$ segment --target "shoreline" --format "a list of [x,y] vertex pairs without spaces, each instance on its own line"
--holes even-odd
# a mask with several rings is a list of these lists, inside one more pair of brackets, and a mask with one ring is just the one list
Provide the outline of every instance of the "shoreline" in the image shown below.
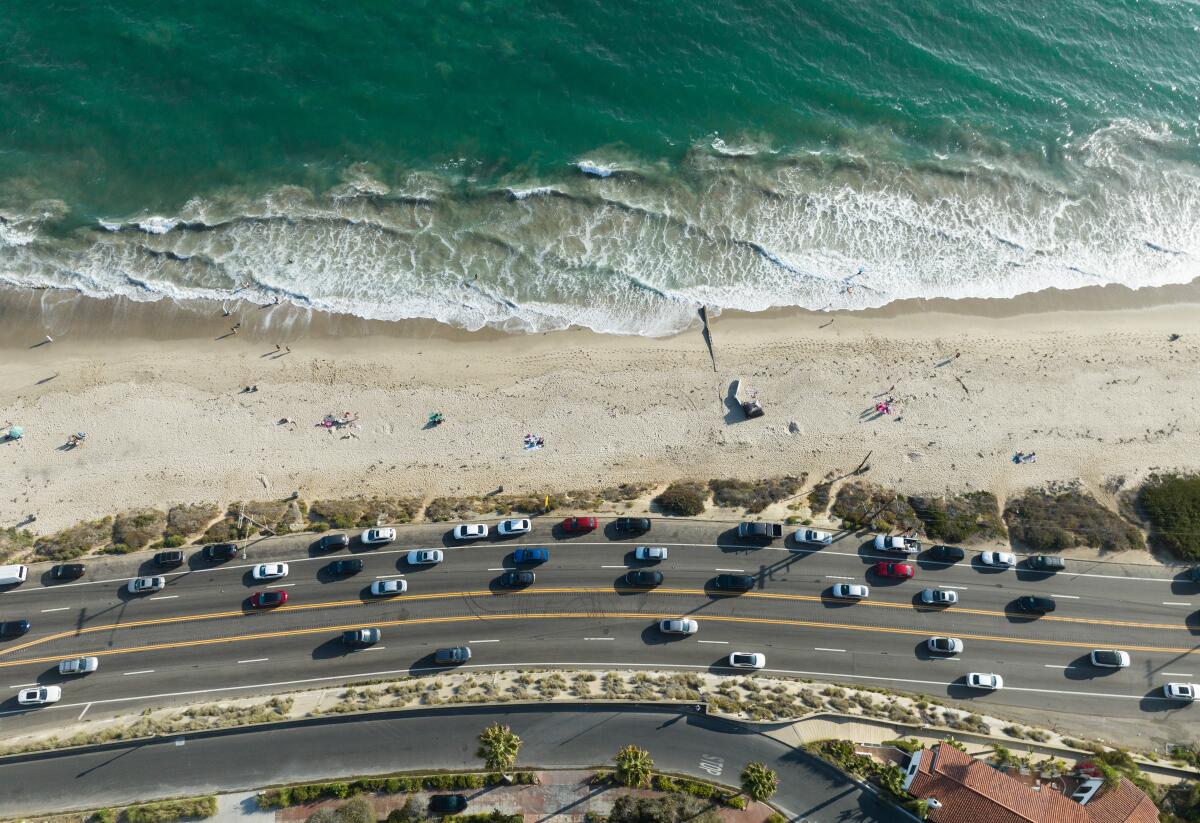
[[[0,418],[26,427],[23,440],[0,445],[0,466],[15,490],[0,502],[0,526],[36,514],[40,534],[128,508],[186,502],[272,499],[300,490],[305,497],[470,495],[502,484],[510,493],[548,491],[689,478],[758,478],[806,472],[810,483],[852,469],[871,452],[870,480],[905,493],[990,490],[1001,500],[1027,487],[1078,480],[1110,505],[1116,492],[1156,470],[1200,468],[1200,419],[1192,389],[1200,339],[1190,332],[1200,314],[1200,280],[1191,284],[1135,291],[1117,286],[1030,295],[1010,301],[903,301],[881,310],[825,313],[783,309],[757,314],[727,312],[710,320],[716,368],[697,327],[667,339],[602,335],[580,329],[536,334],[459,330],[430,321],[373,321],[307,312],[292,306],[231,305],[229,318],[215,304],[144,304],[47,291],[0,291]],[[760,390],[767,416],[746,422],[726,402],[734,378]],[[349,410],[361,419],[360,427],[336,436],[316,425],[324,416]],[[529,432],[545,436],[546,449],[524,450],[521,439]],[[443,411],[448,424],[428,431],[422,427],[431,411]],[[1038,463],[1017,465],[1009,459],[1015,451],[1038,452]],[[69,433],[87,432],[83,448],[62,449]],[[872,406],[890,394],[895,414],[876,415]]]

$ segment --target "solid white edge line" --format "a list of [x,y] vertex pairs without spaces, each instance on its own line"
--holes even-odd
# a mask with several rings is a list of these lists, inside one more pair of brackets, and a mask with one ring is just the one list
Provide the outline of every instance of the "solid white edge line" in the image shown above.
[[713,644],[728,645],[729,641],[704,640],[703,640],[698,640],[697,643],[709,644]]
[[257,658],[241,660],[236,661],[239,664],[244,664],[261,662],[265,662],[269,660],[269,658],[264,657],[260,658]]
[[41,613],[47,613],[67,610],[71,607],[55,607],[57,608],[43,609],[42,608]]
[[1080,596],[1069,595],[1061,594],[1050,594],[1049,596],[1053,597],[1071,599],[1081,599]]
[[1064,670],[1071,667],[1067,665],[1045,664],[1044,663],[1044,667],[1048,668],[1057,669],[1062,669]]
[[818,647],[814,647],[814,650],[818,651],[833,652],[837,652],[844,653],[847,651],[844,649],[830,648]]
[[7,688],[14,689],[18,689],[30,687],[39,685],[34,681],[33,683],[29,683],[13,685]]
[[406,576],[401,573],[397,574],[376,575],[374,579],[384,579],[401,578]]
[[498,639],[484,639],[480,640],[469,640],[468,642],[469,644],[473,643],[477,644],[482,643],[498,643],[501,641]]
[[727,572],[744,573],[744,569],[720,568],[716,568],[715,571],[722,572]]
[[1173,673],[1163,671],[1165,672],[1160,673],[1164,676],[1185,677],[1191,678],[1195,675],[1188,673]]
[[856,578],[851,576],[831,575],[824,576],[828,579],[852,580]]
[[153,596],[146,599],[149,601],[155,601],[169,599],[177,599],[180,595],[168,595],[164,596]]
[[612,637],[585,637],[584,640],[591,641],[612,641],[616,639]]
[[1161,605],[1176,606],[1182,606],[1187,607],[1191,605],[1190,603],[1177,601],[1163,601]]
[[122,675],[125,676],[138,675],[154,673],[156,670],[136,670],[138,671],[123,672]]

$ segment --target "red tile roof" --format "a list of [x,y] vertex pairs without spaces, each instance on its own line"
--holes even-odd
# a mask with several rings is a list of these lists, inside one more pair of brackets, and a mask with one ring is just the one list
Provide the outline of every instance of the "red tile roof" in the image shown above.
[[1118,786],[1110,790],[1102,790],[1085,807],[1090,823],[1157,823],[1159,819],[1158,809],[1150,798],[1127,779],[1123,778]]
[[929,811],[928,819],[937,823],[1158,823],[1157,810],[1151,800],[1125,778],[1117,788],[1100,793],[1084,807],[1049,787],[1036,791],[1003,773],[949,745],[939,744],[923,753],[918,770],[908,791],[916,798],[935,798],[943,805]]

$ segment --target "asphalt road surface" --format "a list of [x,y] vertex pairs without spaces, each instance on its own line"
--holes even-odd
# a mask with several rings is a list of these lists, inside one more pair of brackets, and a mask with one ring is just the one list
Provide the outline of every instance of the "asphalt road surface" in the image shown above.
[[[953,566],[918,556],[914,580],[888,580],[872,570],[883,557],[859,536],[841,532],[831,547],[813,548],[782,540],[766,546],[739,541],[728,524],[657,520],[647,535],[619,539],[609,528],[573,537],[538,519],[530,535],[460,544],[449,538],[449,525],[403,526],[395,544],[322,554],[309,534],[252,542],[242,558],[215,565],[202,563],[197,548],[160,593],[138,597],[124,591],[129,577],[156,572],[147,554],[89,561],[88,574],[78,583],[55,584],[45,579],[49,564],[32,567],[30,583],[0,594],[0,620],[27,618],[34,623],[30,634],[0,643],[0,728],[12,733],[55,725],[82,715],[193,701],[204,696],[242,696],[346,680],[431,671],[436,648],[462,644],[472,647],[471,668],[618,666],[726,672],[730,651],[762,651],[769,672],[894,688],[979,704],[979,710],[1011,706],[1168,724],[1178,740],[1197,709],[1161,698],[1163,683],[1197,681],[1200,589],[1183,575],[1156,567],[1070,560],[1066,571],[1050,576],[1025,569],[988,570],[971,557]],[[497,577],[512,567],[515,548],[549,546],[550,562],[532,567],[537,582],[521,591],[499,588]],[[17,689],[37,682],[62,685],[62,702],[32,711],[16,705]],[[369,650],[349,651],[337,641],[341,630],[379,626],[383,641]],[[1052,594],[1058,611],[1040,618],[1015,612],[1012,603],[1023,594]],[[59,677],[57,661],[83,654],[99,656],[100,671],[83,677]],[[1088,661],[1093,648],[1129,651],[1133,664],[1124,670],[1098,669]],[[693,637],[671,639],[656,631],[659,618],[696,618],[701,628]],[[653,590],[633,590],[622,582],[627,570],[642,567],[663,571],[664,583]],[[753,590],[733,596],[712,588],[721,573],[746,573],[755,578]],[[289,593],[287,605],[267,612],[248,607],[252,592],[278,588]],[[961,602],[945,609],[923,606],[918,592],[930,586],[956,590]],[[255,582],[249,575],[254,564],[286,560],[291,571],[283,581]],[[367,595],[369,583],[387,577],[407,580],[408,593],[384,600]],[[934,635],[962,638],[964,653],[948,658],[925,652],[925,642]],[[996,672],[1004,677],[1005,689],[988,693],[965,687],[967,672]],[[860,603],[833,599],[829,589],[840,582],[868,583],[872,594]],[[421,546],[445,549],[444,563],[412,567],[404,554]],[[632,557],[635,545],[666,545],[671,555],[662,563],[639,563]],[[325,570],[331,559],[362,558],[363,571],[340,579]]]
[[0,816],[7,817],[127,804],[142,799],[248,790],[276,784],[424,769],[479,768],[476,752],[478,732],[495,720],[510,724],[523,741],[518,763],[547,767],[585,767],[606,765],[621,746],[632,743],[648,749],[659,770],[681,773],[736,786],[745,763],[763,760],[780,775],[780,790],[774,800],[794,818],[819,823],[826,821],[902,821],[910,819],[815,758],[737,724],[697,715],[660,710],[547,709],[531,708],[434,710],[306,721],[270,729],[248,729],[102,747],[96,750],[0,759]]

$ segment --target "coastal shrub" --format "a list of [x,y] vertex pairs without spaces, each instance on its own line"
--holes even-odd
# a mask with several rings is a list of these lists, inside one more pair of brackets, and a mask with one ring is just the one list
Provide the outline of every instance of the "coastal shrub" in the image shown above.
[[698,481],[678,481],[671,484],[654,499],[665,513],[678,516],[693,516],[703,513],[706,508],[705,502],[708,496],[708,489]]
[[134,550],[142,549],[161,536],[166,525],[166,514],[158,509],[146,508],[120,513],[114,519],[112,529],[112,540],[114,544],[124,544]]
[[219,516],[221,510],[216,504],[206,503],[199,504],[181,504],[170,507],[167,512],[166,523],[163,533],[164,545],[169,541],[182,540],[176,546],[183,545],[186,540],[202,532],[213,520]]
[[273,531],[277,531],[279,526],[287,520],[291,507],[291,501],[274,501],[248,501],[243,503],[240,508],[240,512],[253,521]]
[[1005,527],[1000,515],[998,501],[994,494],[984,491],[976,491],[963,494],[941,497],[907,497],[908,502],[924,525],[924,531],[930,539],[951,543],[965,542],[973,539],[984,540],[1004,539]]
[[1155,543],[1183,559],[1200,560],[1200,474],[1183,475],[1168,474],[1151,476],[1138,491],[1137,504],[1150,521],[1152,538]]
[[6,563],[23,556],[34,547],[34,536],[30,531],[13,527],[0,528],[0,563]]
[[852,529],[868,527],[877,531],[914,530],[923,525],[907,499],[897,493],[874,484],[860,481],[843,485],[839,490],[831,512],[843,521],[844,528]]
[[308,523],[327,523],[336,529],[370,528],[380,523],[412,523],[421,510],[421,499],[412,497],[390,498],[354,498],[338,500],[318,500],[307,508]]
[[827,510],[831,498],[832,488],[832,484],[828,482],[822,482],[813,487],[807,496],[807,500],[810,510],[815,514],[822,514]]
[[1168,789],[1160,805],[1162,812],[1159,819],[1163,823],[1188,823],[1192,821],[1200,820],[1200,782],[1194,781],[1182,781]]
[[143,804],[128,807],[122,811],[120,819],[125,823],[173,823],[174,821],[202,819],[214,816],[217,810],[215,795],[194,798]]
[[239,528],[239,519],[236,510],[228,509],[221,520],[211,524],[201,536],[201,541],[207,543],[236,541],[248,535],[248,530],[244,528]]
[[117,815],[113,809],[107,808],[94,811],[87,819],[87,823],[116,823]]
[[789,475],[753,481],[737,479],[714,479],[709,481],[708,486],[713,495],[714,505],[725,508],[743,508],[750,513],[757,513],[762,511],[768,506],[797,494],[804,484],[807,474],[798,476]]
[[686,823],[720,823],[721,817],[709,804],[701,799],[682,794],[670,794],[660,797],[639,797],[628,793],[617,798],[608,816],[609,823]]
[[76,558],[101,546],[109,544],[111,540],[113,518],[108,516],[101,519],[80,523],[49,536],[36,538],[34,544],[34,552],[41,559],[60,561]]
[[426,518],[434,522],[469,519],[480,513],[481,509],[485,508],[477,497],[439,497],[431,500],[427,505],[425,511]]
[[1003,512],[1011,537],[1028,547],[1040,551],[1058,551],[1082,545],[1113,551],[1142,548],[1144,544],[1140,532],[1077,485],[1030,490],[1010,501]]
[[178,548],[186,544],[186,539],[179,535],[172,535],[165,538],[162,542],[163,547],[169,549],[174,548]]

